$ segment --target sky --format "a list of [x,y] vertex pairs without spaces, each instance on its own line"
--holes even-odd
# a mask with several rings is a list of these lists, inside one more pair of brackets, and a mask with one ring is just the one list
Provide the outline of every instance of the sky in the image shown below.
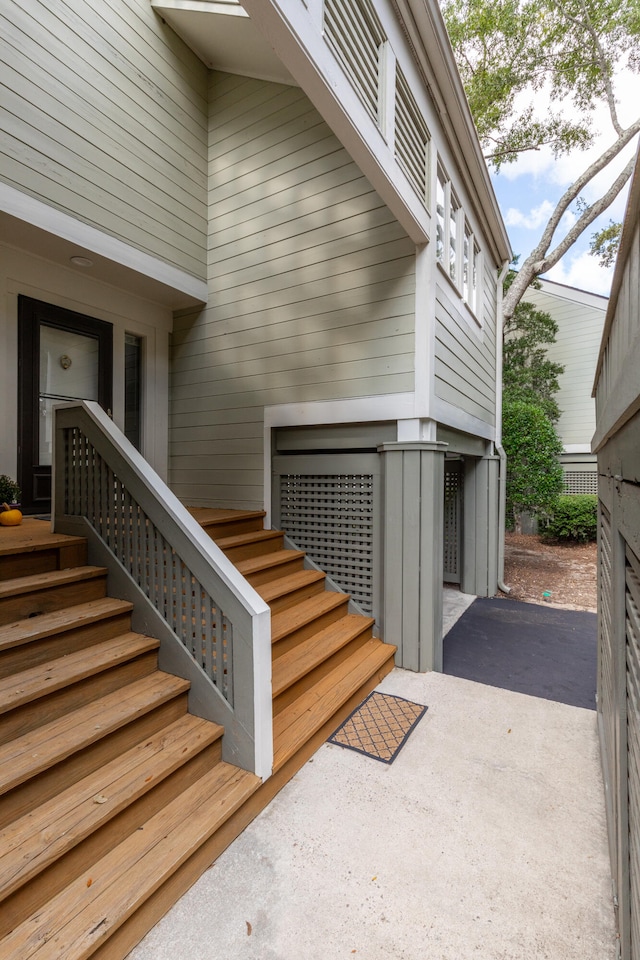
[[[523,261],[538,240],[556,202],[575,178],[614,138],[607,109],[603,107],[596,112],[594,127],[597,134],[594,147],[555,159],[548,148],[524,153],[516,163],[504,166],[498,175],[492,174],[493,183],[514,252]],[[594,223],[554,268],[544,275],[549,279],[598,294],[609,295],[613,269],[600,268],[598,259],[589,254],[589,241],[595,231],[607,225],[610,219],[622,221],[626,204],[627,188],[605,214]],[[627,71],[618,75],[616,88],[619,119],[625,128],[638,114],[638,99],[640,92],[640,77]],[[610,171],[596,179],[594,188],[585,189],[584,196],[588,203],[600,197],[596,187],[612,180]],[[615,172],[619,172],[634,153],[637,141],[616,161]],[[577,217],[571,211],[563,223],[567,230]],[[546,105],[539,101],[540,109]],[[572,110],[568,104],[567,114]]]

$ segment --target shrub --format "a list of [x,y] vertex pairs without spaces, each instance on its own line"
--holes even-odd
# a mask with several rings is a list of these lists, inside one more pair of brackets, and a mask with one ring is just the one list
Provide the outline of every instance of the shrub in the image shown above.
[[507,477],[506,490],[508,515],[517,522],[517,516],[525,510],[538,517],[552,514],[562,489],[562,468],[558,460],[563,448],[552,423],[540,406],[519,401],[506,401],[503,405],[503,443],[507,458]]
[[596,540],[597,536],[597,505],[598,499],[596,495],[581,494],[581,495],[561,495],[551,517],[542,534],[549,537],[561,540],[567,540],[581,543]]

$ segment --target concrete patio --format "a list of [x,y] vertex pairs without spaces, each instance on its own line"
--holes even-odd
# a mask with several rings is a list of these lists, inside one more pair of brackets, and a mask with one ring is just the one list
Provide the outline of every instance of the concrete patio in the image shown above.
[[[395,669],[378,688],[429,706],[392,766],[330,744],[326,744],[130,955],[130,960],[355,960],[544,960],[614,960],[616,947],[595,712],[435,673],[421,675]],[[460,595],[447,598],[448,627],[470,600]]]

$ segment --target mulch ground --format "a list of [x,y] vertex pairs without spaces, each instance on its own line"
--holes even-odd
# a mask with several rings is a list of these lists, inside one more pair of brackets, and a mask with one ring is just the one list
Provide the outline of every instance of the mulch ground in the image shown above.
[[581,545],[553,543],[541,537],[507,533],[505,544],[505,584],[511,588],[510,598],[537,603],[543,603],[575,610],[597,611],[597,589],[596,568],[597,548],[595,543]]

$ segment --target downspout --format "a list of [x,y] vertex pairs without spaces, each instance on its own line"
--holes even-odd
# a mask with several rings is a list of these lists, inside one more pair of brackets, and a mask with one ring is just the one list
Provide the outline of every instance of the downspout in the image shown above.
[[510,264],[506,261],[503,265],[498,277],[497,288],[496,331],[496,409],[495,448],[500,460],[499,473],[498,554],[498,576],[497,585],[499,590],[508,595],[512,589],[504,583],[504,553],[506,518],[506,483],[507,457],[502,444],[502,397],[503,325],[502,305],[503,301],[503,283]]

